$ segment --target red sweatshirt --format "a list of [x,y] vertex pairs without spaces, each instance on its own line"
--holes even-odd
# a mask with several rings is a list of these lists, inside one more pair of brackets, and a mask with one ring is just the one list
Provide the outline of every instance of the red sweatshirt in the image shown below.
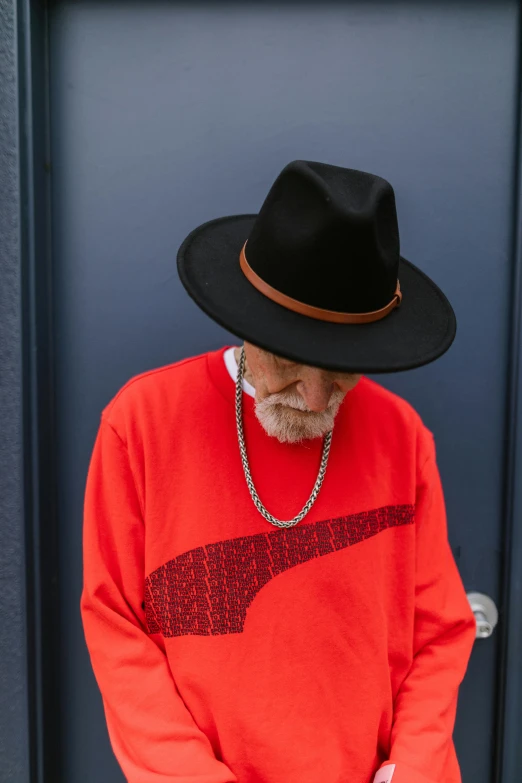
[[[475,633],[475,623],[447,539],[445,508],[432,435],[410,404],[364,375],[343,401],[335,423],[329,463],[321,493],[309,514],[293,529],[276,529],[258,513],[249,495],[241,464],[235,425],[234,382],[225,368],[222,349],[140,375],[127,383],[104,410],[88,473],[83,534],[84,577],[81,610],[86,641],[103,702],[111,745],[129,783],[366,783],[460,783],[460,774],[452,740],[458,688],[465,672]],[[245,434],[254,483],[267,509],[280,519],[291,519],[307,500],[318,471],[322,442],[286,445],[267,435],[255,417],[253,398],[243,394]]]

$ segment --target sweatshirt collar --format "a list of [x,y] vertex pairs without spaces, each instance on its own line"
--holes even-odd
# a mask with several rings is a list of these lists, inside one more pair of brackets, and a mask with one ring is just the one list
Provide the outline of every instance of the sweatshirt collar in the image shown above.
[[[207,354],[207,360],[210,377],[221,393],[231,404],[235,406],[235,395],[236,385],[225,363],[225,352],[234,346],[228,345]],[[255,398],[245,390],[245,383],[243,386],[243,410],[244,414],[255,417]],[[236,374],[237,372],[237,362],[236,364]]]
[[[237,382],[238,366],[235,356],[235,347],[229,347],[224,352],[224,361],[230,376],[235,383]],[[255,398],[255,388],[243,377],[242,385],[243,391],[250,396]]]

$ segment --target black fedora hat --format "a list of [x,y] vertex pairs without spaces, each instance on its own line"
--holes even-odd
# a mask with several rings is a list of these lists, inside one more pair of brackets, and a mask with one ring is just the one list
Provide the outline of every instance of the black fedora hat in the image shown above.
[[180,246],[177,256],[179,276],[188,293],[207,315],[235,335],[273,353],[301,363],[342,372],[373,373],[395,372],[420,367],[438,358],[452,345],[456,331],[455,313],[443,292],[424,272],[400,255],[399,236],[394,191],[388,181],[370,173],[313,161],[295,160],[285,166],[273,183],[258,214],[231,215],[211,220],[193,229]]

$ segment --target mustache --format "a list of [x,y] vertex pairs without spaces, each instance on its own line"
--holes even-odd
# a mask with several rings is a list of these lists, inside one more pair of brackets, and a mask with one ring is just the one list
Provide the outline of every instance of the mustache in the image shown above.
[[319,412],[313,411],[307,406],[304,400],[298,392],[293,390],[283,391],[269,395],[257,404],[265,409],[270,407],[281,406],[294,409],[303,412],[314,413],[318,415],[322,414],[326,411],[335,410],[344,399],[345,393],[339,389],[335,389],[332,393],[327,408],[323,411]]

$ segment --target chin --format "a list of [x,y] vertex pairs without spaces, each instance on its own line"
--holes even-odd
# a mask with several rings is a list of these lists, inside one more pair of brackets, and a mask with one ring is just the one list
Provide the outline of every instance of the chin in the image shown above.
[[274,437],[281,443],[298,443],[309,440],[313,440],[324,437],[333,427],[333,416],[321,416],[322,420],[313,421],[309,420],[305,422],[301,412],[287,411],[283,413],[280,411],[264,411],[258,418],[263,428],[268,435]]

